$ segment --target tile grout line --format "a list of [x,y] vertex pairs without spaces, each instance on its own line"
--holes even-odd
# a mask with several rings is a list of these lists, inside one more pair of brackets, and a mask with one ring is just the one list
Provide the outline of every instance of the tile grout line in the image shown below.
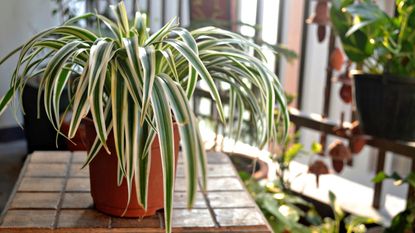
[[200,180],[201,179],[198,179],[198,183],[200,190],[202,190],[201,192],[206,204],[208,210],[214,223],[215,227],[220,227],[220,225],[217,219],[213,209],[211,205],[207,195],[207,191],[203,191],[202,186]]
[[57,207],[57,209],[53,225],[53,229],[57,229],[58,223],[59,218],[61,210],[63,204],[63,200],[69,178],[70,173],[70,169],[72,165],[73,157],[74,157],[72,152],[70,152],[70,158],[67,164],[66,169],[67,169],[66,172],[64,179],[63,186],[60,194],[60,198]]

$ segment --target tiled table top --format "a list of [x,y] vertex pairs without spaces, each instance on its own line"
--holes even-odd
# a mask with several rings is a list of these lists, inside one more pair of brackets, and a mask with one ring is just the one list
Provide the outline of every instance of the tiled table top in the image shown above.
[[[128,219],[111,217],[94,210],[90,193],[88,169],[79,170],[85,156],[85,152],[36,152],[28,157],[22,170],[14,191],[0,218],[0,232],[164,232],[163,221],[163,213],[159,212],[156,216],[139,219]],[[262,215],[241,183],[228,157],[221,153],[208,153],[208,193],[198,192],[194,208],[190,211],[186,209],[186,201],[183,165],[179,160],[174,197],[173,224],[173,232],[253,232],[260,233],[271,232]]]

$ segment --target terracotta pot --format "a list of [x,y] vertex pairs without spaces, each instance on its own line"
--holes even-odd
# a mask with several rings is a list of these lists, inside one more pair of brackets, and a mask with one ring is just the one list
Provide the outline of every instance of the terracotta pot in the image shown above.
[[[74,152],[75,151],[86,151],[89,149],[85,147],[85,143],[82,142],[82,139],[81,134],[85,134],[85,130],[84,125],[81,124],[78,129],[71,141],[67,140],[66,139],[66,144],[67,150]],[[68,135],[69,131],[71,118],[72,116],[72,112],[68,112],[65,116],[62,122],[61,129],[60,127],[61,131],[62,132],[66,135]]]
[[[122,217],[141,217],[155,215],[157,210],[164,208],[163,181],[163,177],[161,159],[158,137],[155,138],[151,148],[151,162],[148,189],[148,207],[146,211],[139,205],[136,196],[134,181],[133,184],[131,198],[127,211],[124,213],[127,203],[127,196],[128,192],[125,178],[120,186],[117,185],[117,165],[118,161],[116,155],[112,131],[108,138],[107,142],[109,149],[113,153],[109,154],[102,148],[97,155],[89,165],[90,177],[91,193],[94,203],[96,209],[102,212],[113,216]],[[91,147],[96,134],[93,122],[89,119],[81,121],[85,128],[85,132],[82,136],[85,145],[88,149]],[[179,147],[179,136],[177,124],[174,124],[174,131],[175,160],[177,165]]]

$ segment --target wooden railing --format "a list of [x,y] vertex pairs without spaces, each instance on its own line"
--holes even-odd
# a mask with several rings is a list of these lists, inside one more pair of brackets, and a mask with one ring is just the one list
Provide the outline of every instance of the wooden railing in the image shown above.
[[[415,142],[407,142],[383,139],[379,138],[369,137],[366,143],[368,145],[378,149],[378,153],[376,163],[376,173],[380,172],[384,170],[386,152],[393,152],[393,156],[404,156],[410,159],[412,163],[411,170],[415,172]],[[347,139],[351,139],[349,137],[337,134],[335,129],[341,128],[339,124],[320,117],[303,114],[296,109],[290,109],[290,120],[298,127],[303,127],[315,130],[324,133]],[[381,205],[382,187],[383,183],[382,182],[374,184],[374,193],[372,205],[373,207],[378,209]],[[415,197],[415,190],[411,187],[409,187],[407,195],[407,200],[411,200],[414,201]],[[343,127],[351,123],[343,123]]]

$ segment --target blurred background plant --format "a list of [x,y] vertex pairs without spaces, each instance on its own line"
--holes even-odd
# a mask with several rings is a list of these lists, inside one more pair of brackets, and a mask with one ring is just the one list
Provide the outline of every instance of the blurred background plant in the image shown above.
[[[394,216],[391,222],[391,224],[387,229],[386,227],[385,233],[395,233],[400,232],[407,233],[411,233],[415,232],[415,197],[412,197],[407,203],[406,209]],[[399,174],[395,172],[389,175],[383,172],[379,172],[372,180],[374,183],[378,183],[384,181],[382,180],[388,179],[393,180],[395,185],[400,185],[407,184],[415,188],[415,172],[411,172],[410,174],[405,177],[400,176]]]
[[[315,175],[318,183],[319,175],[329,174],[329,170],[321,158],[314,159],[315,155],[322,153],[322,145],[314,141],[308,148],[299,142],[300,134],[292,131],[284,145],[274,144],[270,145],[271,157],[274,164],[277,166],[275,180],[262,179],[258,180],[252,174],[241,170],[240,175],[250,193],[264,214],[275,233],[338,233],[342,232],[353,233],[362,233],[367,231],[367,225],[371,225],[375,223],[373,219],[349,214],[344,212],[337,203],[335,194],[330,191],[328,194],[330,202],[329,205],[322,203],[292,191],[291,184],[296,178],[303,175],[307,175],[307,173],[293,174],[290,173],[290,165],[297,157],[304,156],[309,157],[309,166],[308,173]],[[293,97],[287,99],[293,99]]]
[[[301,195],[279,186],[281,184],[277,181],[269,181],[263,180],[259,181],[252,179],[248,173],[242,173],[241,175],[248,190],[267,219],[272,229],[276,233],[338,233],[342,232],[353,233],[362,233],[367,232],[369,226],[374,225],[375,221],[369,218],[348,214],[343,211],[336,202],[336,198],[333,192],[329,192],[330,206],[332,213],[331,215],[325,215],[321,213],[323,205]],[[399,231],[389,231],[392,232],[401,232]]]
[[371,0],[356,1],[352,0],[333,0],[330,13],[330,17],[333,27],[340,38],[343,46],[344,51],[350,60],[356,63],[358,69],[371,73],[378,74],[383,73],[404,76],[415,76],[415,51],[414,47],[415,33],[415,0],[396,0],[396,8],[395,15],[391,16],[381,9],[378,4]]

